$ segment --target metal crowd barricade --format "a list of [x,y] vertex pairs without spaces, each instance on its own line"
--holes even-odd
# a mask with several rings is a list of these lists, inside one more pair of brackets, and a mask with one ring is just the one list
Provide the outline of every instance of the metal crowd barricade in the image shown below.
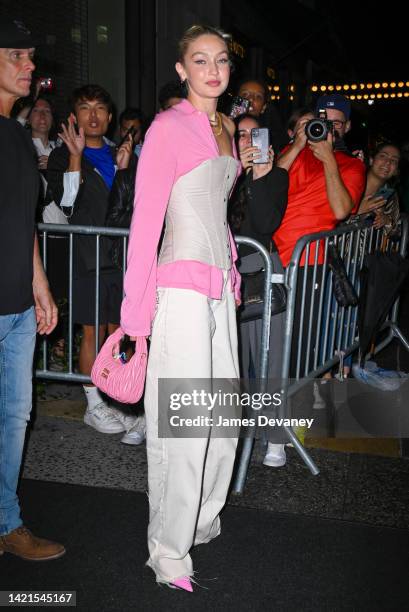
[[[282,396],[284,400],[279,416],[284,416],[288,399],[313,379],[319,377],[358,349],[358,306],[345,308],[338,305],[333,294],[333,278],[328,266],[328,248],[330,240],[335,243],[346,268],[347,274],[359,297],[360,290],[359,275],[366,254],[383,250],[399,252],[402,256],[406,255],[408,236],[408,218],[402,216],[400,237],[394,241],[388,240],[385,248],[383,229],[377,230],[366,222],[346,224],[332,231],[303,236],[297,243],[285,272],[285,283],[287,291],[287,304],[282,355]],[[388,332],[386,337],[379,341],[374,348],[375,355],[397,337],[409,351],[409,343],[398,327],[399,296],[379,333]],[[243,490],[252,452],[253,440],[247,437],[244,441],[233,491],[240,494]],[[319,474],[319,470],[291,428],[284,426],[285,433],[313,475]],[[267,379],[268,351],[268,332],[263,326],[263,342],[261,348],[264,357],[261,370],[261,380]],[[265,301],[263,325],[269,325],[269,301]],[[283,280],[272,276],[270,285]],[[237,242],[253,243],[241,238]],[[266,264],[266,277],[271,273]],[[271,300],[271,291],[267,295]]]
[[[384,249],[383,240],[383,230],[377,230],[363,222],[341,226],[333,231],[304,236],[298,241],[284,274],[272,274],[273,267],[268,251],[256,241],[246,237],[237,237],[237,243],[250,246],[260,253],[265,265],[264,306],[262,321],[261,364],[260,374],[261,392],[265,391],[268,378],[272,289],[274,283],[284,283],[287,290],[287,303],[284,339],[282,350],[282,393],[285,401],[281,409],[280,416],[285,416],[285,402],[312,379],[319,377],[341,361],[341,356],[347,356],[358,350],[358,318],[357,307],[342,308],[335,302],[332,289],[332,275],[328,267],[328,247],[330,239],[334,241],[346,266],[347,273],[359,296],[359,274],[366,254]],[[79,382],[90,382],[90,377],[75,372],[73,366],[73,327],[72,310],[73,254],[74,237],[82,235],[95,236],[96,264],[95,285],[96,289],[95,318],[96,330],[99,326],[100,240],[101,236],[122,238],[123,250],[122,270],[125,275],[128,229],[50,224],[39,224],[38,228],[42,241],[42,252],[45,269],[47,269],[47,238],[67,234],[69,243],[68,322],[68,366],[65,372],[52,371],[48,367],[48,343],[45,337],[42,345],[43,365],[34,372],[39,379]],[[409,351],[409,344],[398,325],[399,296],[395,302],[385,323],[380,331],[389,333],[375,347],[374,353],[383,350],[396,336]],[[253,439],[245,438],[233,489],[237,494],[243,491],[252,452]],[[319,473],[318,468],[297,437],[291,427],[284,427],[286,435],[311,471],[315,475]],[[408,219],[403,217],[400,238],[394,242],[388,241],[387,250],[395,250],[405,257],[408,238]],[[300,315],[298,328],[294,329],[297,303]],[[99,348],[99,337],[96,333],[96,352]],[[298,334],[297,344],[293,343],[293,338]],[[291,373],[293,382],[288,382]],[[304,260],[310,263],[304,267]]]
[[[51,371],[48,367],[48,341],[46,336],[42,341],[42,368],[36,369],[35,376],[40,379],[65,381],[85,383],[90,381],[90,377],[77,373],[73,371],[73,335],[72,298],[74,243],[74,236],[95,236],[96,271],[95,278],[96,295],[95,312],[95,325],[98,330],[99,322],[99,296],[100,276],[99,261],[101,236],[114,237],[123,237],[123,259],[122,264],[123,276],[125,275],[126,265],[127,242],[130,230],[125,229],[102,227],[93,227],[63,224],[49,224],[39,223],[38,229],[42,247],[42,256],[45,270],[47,271],[48,249],[48,239],[57,236],[68,236],[69,242],[69,273],[67,297],[68,301],[68,371],[60,372]],[[270,325],[270,311],[272,288],[270,278],[282,283],[284,279],[283,275],[272,274],[272,264],[267,250],[259,243],[252,239],[244,237],[238,237],[237,242],[251,246],[260,252],[265,264],[265,301],[262,328],[262,345],[261,368],[263,372],[267,372],[268,364]],[[96,334],[96,350],[98,353],[99,345],[98,334]]]
[[[72,301],[74,245],[74,236],[95,236],[95,251],[96,261],[95,284],[96,289],[95,312],[95,324],[97,331],[99,327],[99,304],[100,282],[100,240],[101,236],[117,238],[122,238],[123,252],[122,270],[124,276],[126,267],[127,242],[129,233],[128,229],[100,227],[93,227],[63,224],[46,224],[42,223],[38,225],[40,241],[42,248],[42,256],[45,270],[47,271],[48,247],[48,239],[59,239],[52,237],[68,235],[69,248],[68,252],[69,262],[68,297],[68,366],[67,371],[61,372],[52,371],[48,367],[48,341],[46,336],[42,342],[42,368],[36,369],[35,376],[40,379],[78,382],[85,383],[90,382],[90,377],[74,372],[73,365],[73,334]],[[96,332],[96,353],[99,349],[99,334]]]

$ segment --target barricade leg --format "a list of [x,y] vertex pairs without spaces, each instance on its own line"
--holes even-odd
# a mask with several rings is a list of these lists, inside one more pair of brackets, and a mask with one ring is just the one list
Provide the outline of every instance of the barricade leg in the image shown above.
[[319,470],[315,463],[310,456],[295,434],[291,427],[285,427],[286,434],[296,450],[313,475],[319,475]]
[[[260,391],[263,391],[268,378],[268,368],[270,339],[271,317],[272,283],[284,283],[284,275],[280,274],[273,274],[273,269],[271,260],[267,251],[262,245],[251,239],[243,237],[238,237],[237,242],[247,244],[258,250],[264,261],[265,278],[264,293],[264,306],[260,352],[260,370],[259,374],[261,381],[261,387]],[[253,447],[254,442],[252,438],[245,438],[232,491],[238,495],[243,491],[248,470],[250,464]],[[319,474],[319,470],[298,439],[290,428],[284,428],[289,441],[291,441],[305,463],[313,475]],[[263,433],[261,438],[264,439]]]
[[[374,350],[374,354],[378,354],[392,342],[394,338],[397,338],[409,353],[409,341],[400,329],[397,323],[392,322],[388,322],[387,324],[389,328],[389,332],[387,336],[383,341],[376,345]],[[370,355],[365,358],[367,359],[370,358]]]
[[397,324],[393,323],[392,322],[390,326],[394,337],[398,338],[403,345],[406,350],[409,351],[409,342],[408,340],[401,331]]
[[232,491],[235,494],[240,494],[243,492],[248,470],[251,459],[253,447],[254,440],[251,438],[246,438],[243,443],[243,447],[241,453],[237,472]]

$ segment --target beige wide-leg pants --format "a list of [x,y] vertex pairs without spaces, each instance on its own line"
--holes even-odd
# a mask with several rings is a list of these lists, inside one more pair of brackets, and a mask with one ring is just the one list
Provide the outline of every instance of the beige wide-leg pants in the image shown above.
[[148,544],[150,556],[147,564],[155,571],[158,582],[169,582],[179,577],[193,574],[193,566],[189,551],[193,545],[207,542],[221,533],[219,513],[225,503],[231,477],[237,443],[237,438],[215,438],[210,434],[209,438],[158,438],[158,378],[239,378],[235,300],[229,286],[230,282],[226,280],[222,300],[213,300],[193,290],[174,288],[158,288],[158,305],[153,327],[146,381],[145,406],[147,429],[147,444],[150,520],[148,531]]

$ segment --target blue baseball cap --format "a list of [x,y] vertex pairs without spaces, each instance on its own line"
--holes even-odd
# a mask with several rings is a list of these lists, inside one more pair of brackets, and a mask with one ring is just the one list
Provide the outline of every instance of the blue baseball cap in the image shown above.
[[335,93],[321,96],[317,101],[316,106],[316,113],[323,109],[333,109],[341,111],[344,115],[347,121],[350,118],[351,108],[350,102],[347,98],[340,94]]

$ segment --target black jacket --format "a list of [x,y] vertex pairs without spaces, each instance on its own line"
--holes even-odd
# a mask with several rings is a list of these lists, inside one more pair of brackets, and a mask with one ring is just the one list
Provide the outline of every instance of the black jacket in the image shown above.
[[[286,170],[278,167],[274,167],[265,177],[253,180],[251,171],[243,178],[234,195],[230,218],[232,229],[234,233],[249,237],[258,241],[269,250],[276,251],[276,247],[272,239],[272,235],[280,225],[287,206],[288,190],[288,174]],[[254,249],[241,244],[239,251],[240,258],[254,252]]]
[[[134,203],[134,193],[137,163],[137,158],[134,154],[131,158],[128,168],[117,172],[116,177],[109,196],[108,208],[105,223],[107,227],[129,228],[131,223]],[[111,255],[114,262],[118,267],[122,267],[123,247],[122,249],[123,241],[120,237],[120,239],[114,239],[112,244]]]
[[[94,226],[105,226],[110,190],[102,177],[83,156],[81,164],[81,176],[82,180],[74,203],[72,215],[69,219],[69,223],[75,225]],[[49,157],[47,171],[48,191],[47,200],[53,200],[59,205],[63,196],[63,178],[69,164],[69,152],[65,144],[53,150]],[[96,272],[96,237],[82,235],[74,237],[74,276],[81,276]],[[102,237],[100,241],[100,270],[108,270],[117,269],[112,257],[112,238]],[[124,170],[119,170],[116,174],[113,187],[119,181]],[[115,162],[115,148],[111,148],[114,164]]]
[[134,192],[137,162],[137,157],[133,155],[127,169],[118,172],[110,193],[106,218],[106,227],[112,227],[129,228],[132,219],[134,200]]

